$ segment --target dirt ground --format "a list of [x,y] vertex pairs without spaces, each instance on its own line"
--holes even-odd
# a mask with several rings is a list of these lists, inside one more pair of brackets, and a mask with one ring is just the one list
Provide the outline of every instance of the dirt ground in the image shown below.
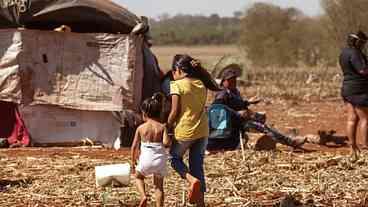
[[[107,149],[87,147],[78,148],[37,148],[15,149],[0,149],[0,163],[2,167],[0,171],[0,193],[1,199],[0,206],[134,206],[139,198],[134,186],[116,190],[110,188],[102,189],[96,187],[94,181],[94,166],[103,164],[129,162],[129,152],[127,148],[118,151]],[[254,110],[266,112],[268,122],[283,132],[293,131],[300,135],[317,134],[318,130],[335,130],[337,135],[345,135],[345,112],[341,100],[328,100],[321,102],[297,102],[280,100],[263,103],[253,107]],[[214,190],[209,193],[207,200],[210,206],[273,206],[269,204],[265,204],[256,198],[272,194],[272,199],[279,198],[285,195],[285,191],[274,190],[270,189],[266,190],[256,186],[250,189],[243,187],[235,182],[245,178],[234,178],[234,180],[236,191],[228,194]],[[306,148],[313,151],[307,155],[309,160],[316,159],[330,159],[335,156],[345,156],[349,151],[349,147],[329,147],[312,144],[307,144]],[[290,159],[289,149],[278,146],[280,153],[269,158],[269,154],[254,155],[252,151],[247,151],[248,158],[255,156],[254,159],[263,161],[268,160],[264,166],[272,167],[276,163],[282,162],[285,156]],[[217,178],[228,173],[227,171],[219,175],[212,171],[212,163],[217,162],[218,158],[225,159],[225,155],[210,155],[207,159],[206,169],[209,175],[209,185],[215,186],[218,182]],[[166,206],[184,206],[181,194],[169,193]],[[166,186],[169,192],[175,192],[179,178],[171,171],[169,176],[175,177],[168,180]],[[354,188],[348,198],[340,198],[346,203],[357,198],[354,193],[362,192]],[[307,192],[314,196],[331,196],[329,190],[323,193],[312,190]],[[357,206],[353,205],[336,204],[331,201],[322,206]],[[356,181],[350,181],[349,173],[352,167],[348,167],[346,180],[349,180],[349,186]],[[240,156],[239,151],[234,155],[230,155],[229,159]],[[309,180],[303,180],[303,185],[308,183],[312,185]],[[306,172],[303,167],[300,172],[305,176]],[[290,162],[280,165],[283,169]],[[299,160],[303,160],[302,155],[297,155]],[[266,179],[261,176],[255,175],[261,179]],[[249,187],[258,183],[248,184]],[[247,200],[241,195],[248,196]],[[249,170],[249,175],[254,173]],[[248,159],[245,163],[252,161]],[[352,168],[359,168],[359,165]],[[237,173],[244,173],[242,170]],[[256,166],[253,170],[257,171]]]
[[[343,103],[339,100],[335,100],[323,102],[318,102],[304,103],[292,101],[280,101],[270,101],[265,103],[261,103],[255,106],[251,107],[253,111],[266,112],[267,118],[267,122],[275,128],[280,129],[282,132],[287,133],[292,130],[296,131],[299,136],[311,135],[317,135],[319,130],[329,131],[331,130],[335,130],[337,135],[345,135],[345,111]],[[103,158],[107,159],[119,156],[129,156],[128,148],[117,151],[113,151],[106,149],[91,150],[91,148],[28,148],[26,149],[6,149],[0,151],[4,155],[14,157],[41,156],[72,156],[82,154],[91,158]],[[332,149],[328,147],[311,144],[307,144],[306,148],[311,150],[334,151],[341,151],[345,152],[348,148],[347,147],[335,148]]]
[[[345,136],[346,114],[344,103],[338,99],[327,101],[310,102],[280,101],[271,102],[254,107],[254,111],[262,111],[266,112],[268,123],[273,125],[276,128],[281,130],[282,132],[287,133],[290,131],[296,131],[298,135],[303,136],[314,135],[318,136],[318,131],[336,131],[336,136]],[[338,151],[345,152],[349,147],[333,148],[312,144],[307,144],[306,147],[308,149],[322,151]],[[358,141],[361,145],[362,142],[359,137]]]

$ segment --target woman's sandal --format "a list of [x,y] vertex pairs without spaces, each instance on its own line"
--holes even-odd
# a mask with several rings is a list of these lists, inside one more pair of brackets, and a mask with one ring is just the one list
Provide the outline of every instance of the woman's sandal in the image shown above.
[[198,180],[194,182],[190,187],[189,192],[188,190],[188,195],[189,203],[192,204],[196,203],[199,199],[199,194],[201,193],[200,190],[200,181]]

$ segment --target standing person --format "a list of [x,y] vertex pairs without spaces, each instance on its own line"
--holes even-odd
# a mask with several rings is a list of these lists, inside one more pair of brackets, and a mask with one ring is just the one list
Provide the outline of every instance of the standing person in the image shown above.
[[[206,190],[205,178],[203,165],[207,139],[209,133],[208,120],[205,107],[207,96],[207,88],[213,88],[211,85],[216,87],[215,82],[209,79],[210,75],[206,75],[205,71],[200,65],[198,61],[187,55],[176,55],[173,60],[172,73],[174,81],[171,81],[170,87],[171,103],[171,110],[168,119],[168,126],[174,129],[174,138],[170,153],[172,157],[171,164],[174,169],[182,178],[187,180],[190,185],[188,193],[189,202],[201,207],[205,206],[204,199],[204,194]],[[183,161],[183,156],[189,149],[189,169]]]
[[[166,131],[166,126],[160,122],[160,118],[162,111],[162,104],[164,98],[162,94],[155,94],[154,96],[145,100],[140,108],[143,115],[144,123],[137,128],[131,150],[131,156],[133,169],[136,179],[136,185],[141,196],[141,201],[139,206],[143,207],[147,206],[147,197],[144,180],[146,176],[153,175],[155,190],[156,202],[156,206],[160,207],[164,206],[164,191],[163,187],[164,177],[166,174],[166,164],[168,157],[164,148],[164,146],[169,145],[170,141]],[[139,161],[137,165],[138,157],[139,155]],[[140,147],[140,154],[139,151],[139,145]]]
[[223,71],[221,79],[221,86],[223,87],[222,91],[218,92],[215,97],[213,104],[220,104],[225,105],[230,108],[230,113],[234,115],[236,121],[233,121],[236,127],[231,134],[229,134],[230,137],[223,139],[214,138],[210,137],[207,148],[207,150],[211,151],[226,150],[232,150],[236,149],[239,144],[240,138],[240,132],[243,128],[250,129],[254,129],[259,132],[263,133],[267,135],[277,142],[286,145],[296,148],[300,148],[306,141],[306,139],[293,139],[281,133],[277,130],[270,127],[265,123],[265,116],[253,111],[248,108],[252,103],[258,103],[260,100],[251,102],[243,99],[240,94],[239,90],[237,88],[237,77],[240,75],[237,71],[231,68],[228,68]]
[[346,106],[347,112],[347,121],[346,128],[348,137],[351,142],[352,156],[354,160],[358,159],[358,155],[359,149],[357,145],[357,131],[359,128],[364,142],[364,147],[368,147],[368,64],[366,55],[362,52],[368,38],[364,32],[360,31],[354,34],[349,34],[347,40],[347,47],[343,48],[340,55],[339,61],[343,74],[343,80],[341,94]]

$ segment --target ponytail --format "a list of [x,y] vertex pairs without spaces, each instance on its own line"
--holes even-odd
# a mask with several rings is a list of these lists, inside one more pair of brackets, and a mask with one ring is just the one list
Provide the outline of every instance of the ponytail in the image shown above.
[[218,85],[213,79],[206,69],[203,68],[200,63],[199,60],[195,59],[188,55],[181,55],[179,54],[174,56],[174,58],[172,66],[172,70],[176,70],[178,68],[187,74],[187,77],[194,78],[201,80],[208,90],[217,91],[221,90]]
[[165,97],[164,94],[160,93],[155,93],[153,96],[147,99],[143,102],[141,107],[141,111],[145,114],[150,118],[154,118],[159,119],[161,114],[162,108],[164,101]]

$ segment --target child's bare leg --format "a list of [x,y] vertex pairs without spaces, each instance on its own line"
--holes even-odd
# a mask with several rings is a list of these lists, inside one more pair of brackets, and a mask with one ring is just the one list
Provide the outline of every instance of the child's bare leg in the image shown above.
[[141,200],[139,206],[140,207],[146,207],[147,205],[147,196],[145,190],[144,176],[138,172],[136,172],[136,184],[139,194],[140,192]]
[[164,192],[163,187],[164,179],[163,177],[154,175],[154,181],[155,191],[156,207],[163,207],[164,205]]

